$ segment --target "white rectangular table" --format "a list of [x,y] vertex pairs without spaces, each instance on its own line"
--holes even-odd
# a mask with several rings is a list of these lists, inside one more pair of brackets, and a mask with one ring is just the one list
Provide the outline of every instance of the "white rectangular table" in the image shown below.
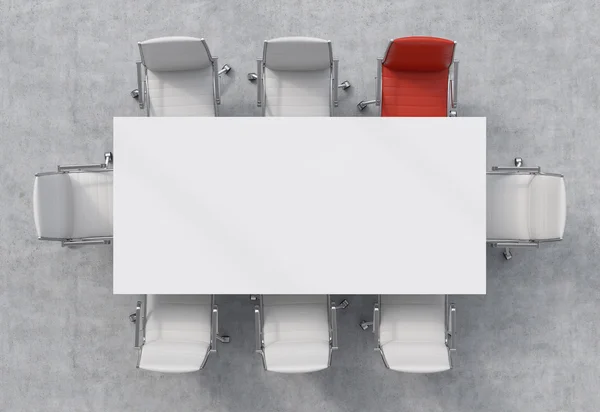
[[486,118],[114,118],[114,294],[484,294],[486,290]]

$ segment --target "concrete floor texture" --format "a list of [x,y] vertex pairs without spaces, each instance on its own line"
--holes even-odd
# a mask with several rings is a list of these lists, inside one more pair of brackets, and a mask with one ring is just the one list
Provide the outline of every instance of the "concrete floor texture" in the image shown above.
[[[593,0],[566,1],[508,0],[488,1],[296,0],[148,1],[0,0],[0,411],[105,411],[328,411],[585,412],[600,411],[600,275],[600,188],[599,85],[600,3]],[[359,329],[357,321],[370,315],[375,296],[349,296],[351,307],[339,314],[340,351],[335,352],[331,369],[303,376],[266,373],[253,349],[253,308],[247,296],[219,296],[222,329],[233,338],[199,373],[169,375],[136,370],[132,326],[127,319],[138,297],[112,295],[112,247],[95,246],[70,249],[36,239],[32,208],[33,177],[36,172],[52,170],[59,164],[102,161],[102,153],[112,147],[112,117],[144,115],[129,94],[136,84],[137,41],[171,35],[205,37],[214,55],[234,68],[223,81],[222,116],[257,116],[255,85],[246,80],[265,39],[296,34],[332,40],[334,55],[340,59],[340,78],[352,81],[350,92],[341,92],[337,116],[373,116],[373,105],[360,114],[355,103],[374,96],[376,58],[383,54],[389,38],[413,35],[431,35],[456,40],[460,71],[460,115],[487,117],[487,165],[510,165],[514,156],[522,156],[526,164],[566,175],[568,216],[564,241],[534,249],[515,251],[512,261],[506,262],[498,249],[488,249],[487,296],[453,296],[458,311],[457,354],[454,370],[437,374],[404,374],[386,370],[372,346],[372,334]],[[439,248],[454,248],[462,254],[461,245],[432,235],[431,256]],[[377,273],[365,273],[365,282],[376,281]]]

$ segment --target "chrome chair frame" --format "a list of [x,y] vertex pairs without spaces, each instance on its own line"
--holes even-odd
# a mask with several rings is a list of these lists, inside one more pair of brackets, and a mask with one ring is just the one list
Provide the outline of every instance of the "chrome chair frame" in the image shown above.
[[[250,299],[254,302],[258,300],[258,304],[254,306],[255,322],[255,352],[260,353],[264,369],[267,370],[266,359],[264,348],[264,312],[262,295],[251,295]],[[327,295],[327,301],[329,306],[328,311],[329,333],[329,342],[330,348],[329,352],[328,367],[331,365],[332,354],[334,350],[338,350],[337,317],[337,310],[345,309],[349,306],[349,302],[345,299],[336,305],[335,302],[331,301],[330,295]]]
[[[136,311],[129,316],[130,321],[135,324],[134,341],[134,348],[138,350],[136,368],[139,368],[142,354],[143,347],[145,343],[145,327],[147,314],[146,309],[147,295],[143,295],[142,300],[137,302],[136,307]],[[215,302],[215,295],[211,295],[211,340],[209,348],[199,369],[203,369],[209,357],[210,353],[217,353],[217,341],[224,343],[230,343],[230,337],[225,335],[219,335],[218,330],[218,307]]]
[[[96,164],[68,165],[57,165],[57,172],[46,172],[36,173],[34,177],[72,173],[93,173],[112,172],[113,155],[112,152],[104,152],[104,162]],[[102,244],[106,245],[111,244],[114,236],[90,236],[92,237],[74,238],[64,238],[38,237],[38,240],[53,241],[60,241],[62,247],[69,246],[74,246],[95,245]]]
[[[564,240],[561,236],[560,238],[544,239],[486,239],[486,243],[495,248],[504,248],[503,256],[507,260],[513,259],[511,248],[539,248],[541,243],[554,242]],[[488,175],[542,175],[564,178],[562,174],[542,172],[540,166],[530,167],[523,166],[523,159],[517,156],[514,160],[514,166],[510,166],[506,167],[502,166],[493,166],[492,171],[485,173]]]
[[[146,111],[146,116],[150,117],[150,108],[148,103],[147,105],[148,97],[148,69],[144,64],[144,60],[141,42],[138,42],[138,46],[141,58],[141,60],[136,61],[137,87],[130,92],[131,97],[138,100],[139,108]],[[215,116],[219,116],[219,112],[218,107],[221,103],[220,76],[223,74],[228,74],[232,67],[225,63],[222,68],[218,69],[218,56],[212,56],[204,38],[200,38],[201,41],[211,62],[213,74],[213,100]]]
[[[445,343],[448,350],[448,353],[450,368],[453,368],[454,364],[454,354],[456,351],[456,309],[455,304],[450,302],[448,295],[445,295]],[[373,321],[361,321],[360,325],[363,330],[367,330],[369,326],[372,326],[372,331],[375,337],[375,345],[374,350],[379,351],[385,366],[385,367],[389,369],[389,365],[386,359],[380,343],[380,321],[381,295],[377,295],[377,303],[374,304],[373,315]]]
[[[338,84],[339,59],[333,57],[332,46],[331,40],[328,43],[331,64],[330,65],[330,116],[334,116],[334,108],[339,106],[338,93],[338,89],[346,90],[351,87],[351,83],[347,79]],[[265,117],[266,111],[266,97],[264,85],[265,83],[264,73],[268,41],[264,41],[263,54],[262,58],[257,58],[257,72],[248,73],[247,77],[250,82],[257,81],[257,107],[261,107],[261,116]]]
[[[449,72],[448,85],[449,103],[448,117],[458,117],[458,80],[459,60],[454,58],[457,43],[455,40],[452,59],[452,63]],[[376,82],[376,95],[374,100],[362,100],[356,105],[360,112],[369,105],[373,104],[379,108],[379,112],[378,115],[381,116],[381,105],[382,83],[382,66],[385,59],[394,40],[395,39],[390,39],[385,53],[383,57],[377,59],[377,74],[375,78]]]

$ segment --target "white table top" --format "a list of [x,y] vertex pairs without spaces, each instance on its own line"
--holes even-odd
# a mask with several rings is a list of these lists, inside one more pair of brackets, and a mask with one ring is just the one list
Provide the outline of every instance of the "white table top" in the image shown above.
[[486,279],[486,118],[114,118],[114,294],[485,294]]

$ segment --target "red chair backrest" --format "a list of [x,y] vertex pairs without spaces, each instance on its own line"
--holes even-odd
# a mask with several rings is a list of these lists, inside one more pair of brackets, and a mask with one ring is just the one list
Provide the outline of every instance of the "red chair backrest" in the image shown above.
[[395,39],[390,45],[382,64],[382,92],[381,115],[385,116],[444,117],[448,115],[448,78],[449,70],[453,58],[455,43],[450,40],[432,37],[415,36]]

